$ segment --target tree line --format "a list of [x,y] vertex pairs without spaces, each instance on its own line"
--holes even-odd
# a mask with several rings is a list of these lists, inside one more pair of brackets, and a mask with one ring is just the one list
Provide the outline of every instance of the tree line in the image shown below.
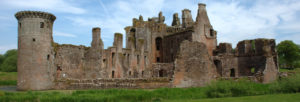
[[[300,68],[300,45],[295,44],[294,42],[289,40],[286,40],[281,42],[276,46],[277,54],[278,52],[279,66],[281,68],[289,68],[291,69],[296,68]],[[4,55],[0,54],[0,71],[5,72],[17,72],[17,50],[15,49],[11,49],[13,50],[8,50]]]

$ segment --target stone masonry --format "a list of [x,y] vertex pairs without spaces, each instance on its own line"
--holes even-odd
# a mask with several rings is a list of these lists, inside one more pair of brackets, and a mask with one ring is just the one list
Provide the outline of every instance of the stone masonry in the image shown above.
[[219,78],[235,78],[246,77],[254,79],[258,82],[267,83],[274,81],[278,75],[277,54],[275,48],[275,40],[271,39],[257,39],[240,41],[235,49],[228,43],[223,43],[217,44],[217,32],[210,23],[206,9],[206,5],[199,3],[196,20],[193,20],[191,11],[187,9],[182,10],[182,16],[180,20],[178,13],[174,13],[171,26],[164,23],[165,19],[162,12],[159,12],[158,17],[147,18],[146,22],[141,14],[138,18],[132,18],[132,26],[125,27],[126,36],[124,40],[126,47],[123,49],[123,34],[119,33],[114,33],[114,39],[113,46],[104,49],[101,37],[101,28],[97,27],[92,29],[92,35],[93,39],[90,47],[55,43],[52,36],[53,24],[56,18],[53,14],[44,12],[34,11],[22,11],[14,14],[18,21],[18,82],[17,86],[18,90],[37,90],[60,89],[93,89],[116,88],[149,88],[172,87],[194,87],[203,86]]

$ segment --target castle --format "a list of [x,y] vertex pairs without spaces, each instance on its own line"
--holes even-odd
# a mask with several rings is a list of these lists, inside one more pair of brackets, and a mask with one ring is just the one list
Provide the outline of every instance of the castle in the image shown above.
[[123,49],[123,35],[119,33],[114,33],[114,39],[113,46],[104,49],[101,37],[101,28],[96,27],[92,29],[92,41],[90,47],[70,45],[66,44],[58,44],[53,41],[52,32],[54,22],[56,18],[53,14],[36,11],[22,11],[14,14],[18,21],[18,75],[17,90],[37,90],[60,89],[92,89],[115,88],[149,88],[172,87],[192,87],[203,86],[214,80],[221,78],[237,78],[246,77],[254,80],[258,82],[267,83],[275,80],[278,75],[277,54],[275,50],[275,39],[257,39],[240,41],[235,49],[228,43],[223,43],[217,44],[217,33],[211,24],[207,15],[206,5],[199,3],[196,21],[193,20],[190,10],[186,9],[182,10],[181,21],[176,12],[173,16],[173,21],[171,27],[164,23],[165,18],[161,12],[155,17],[150,18],[146,21],[141,17],[132,19],[132,26],[128,26],[124,28],[126,32],[126,47]]

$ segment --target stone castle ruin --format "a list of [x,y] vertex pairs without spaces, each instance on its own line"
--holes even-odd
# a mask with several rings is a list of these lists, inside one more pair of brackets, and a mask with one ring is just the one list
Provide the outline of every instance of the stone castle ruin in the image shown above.
[[192,87],[203,86],[215,79],[222,78],[235,78],[246,77],[254,80],[258,82],[267,83],[276,79],[278,75],[277,54],[275,48],[275,39],[257,39],[240,41],[235,49],[228,43],[223,43],[217,44],[217,34],[210,22],[206,10],[206,5],[199,3],[196,20],[193,20],[190,10],[186,9],[182,10],[181,21],[176,12],[173,16],[173,21],[171,27],[164,23],[165,18],[161,12],[155,17],[150,18],[146,21],[141,17],[132,19],[132,26],[125,27],[126,35],[125,40],[127,46],[123,49],[123,35],[119,33],[114,33],[114,39],[113,46],[104,49],[101,37],[101,28],[96,27],[92,29],[92,41],[90,47],[54,43],[52,35],[53,25],[56,18],[53,14],[35,11],[22,11],[14,14],[18,21],[18,82],[17,86],[18,90],[36,90],[59,89],[92,89],[115,88],[149,88],[172,87]]

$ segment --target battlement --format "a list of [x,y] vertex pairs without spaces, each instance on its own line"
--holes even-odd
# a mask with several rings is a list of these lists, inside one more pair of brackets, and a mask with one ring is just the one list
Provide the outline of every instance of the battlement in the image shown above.
[[15,17],[19,20],[23,18],[39,18],[48,19],[52,21],[52,22],[55,21],[56,18],[53,14],[45,12],[39,11],[19,11],[21,12],[17,12],[15,15]]

